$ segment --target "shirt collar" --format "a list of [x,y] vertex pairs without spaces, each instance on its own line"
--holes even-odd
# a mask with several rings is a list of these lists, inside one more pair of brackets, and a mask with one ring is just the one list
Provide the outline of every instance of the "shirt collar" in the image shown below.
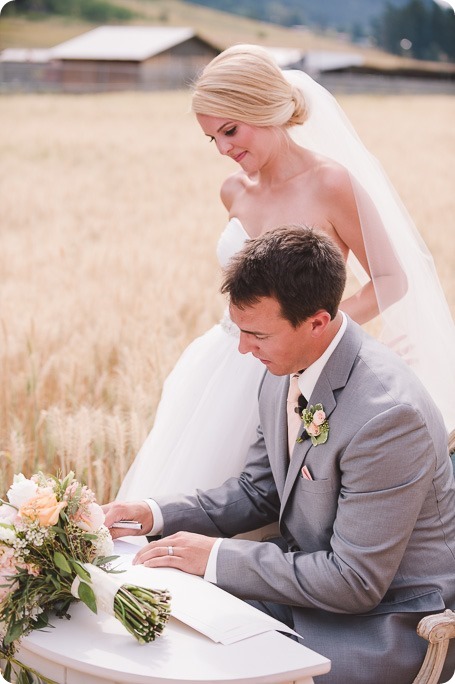
[[345,314],[340,311],[342,318],[341,326],[330,344],[321,356],[300,374],[298,385],[302,394],[308,401],[312,393],[322,371],[328,360],[340,342],[345,332],[347,325],[347,318]]

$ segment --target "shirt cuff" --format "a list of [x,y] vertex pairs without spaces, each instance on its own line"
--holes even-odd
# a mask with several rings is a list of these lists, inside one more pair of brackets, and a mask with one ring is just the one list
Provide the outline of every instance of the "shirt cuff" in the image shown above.
[[214,584],[217,584],[217,571],[216,573],[217,566],[217,562],[218,550],[223,540],[222,538],[218,538],[212,548],[209,556],[204,576],[204,580],[205,580]]
[[156,501],[152,499],[144,499],[150,508],[153,516],[154,523],[152,529],[148,532],[148,536],[153,536],[161,534],[164,526],[164,521],[162,513],[160,508]]

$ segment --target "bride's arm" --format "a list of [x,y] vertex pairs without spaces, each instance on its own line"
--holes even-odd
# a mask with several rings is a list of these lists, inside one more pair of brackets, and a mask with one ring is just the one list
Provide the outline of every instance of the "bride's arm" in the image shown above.
[[369,280],[353,294],[342,301],[340,308],[358,323],[363,324],[374,318],[380,311],[387,308],[404,296],[407,288],[407,280],[397,256],[392,247],[373,203],[359,183],[354,183],[344,169],[332,175],[330,195],[331,221],[337,236],[341,242],[358,260]]

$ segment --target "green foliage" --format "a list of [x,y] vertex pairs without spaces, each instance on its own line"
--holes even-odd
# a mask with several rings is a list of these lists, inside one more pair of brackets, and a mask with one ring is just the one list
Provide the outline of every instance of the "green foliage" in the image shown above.
[[78,589],[78,593],[79,597],[92,612],[97,613],[96,598],[92,588],[86,582],[81,582]]
[[21,15],[26,14],[30,16],[61,15],[81,19],[92,22],[106,23],[112,21],[128,21],[136,17],[135,13],[126,8],[113,5],[105,0],[15,0],[15,2],[8,3],[1,13],[5,16]]
[[3,673],[5,680],[9,682],[14,681],[18,684],[22,683],[31,684],[57,684],[55,681],[42,675],[32,668],[24,664],[12,656],[6,663],[1,661],[0,664],[3,668]]

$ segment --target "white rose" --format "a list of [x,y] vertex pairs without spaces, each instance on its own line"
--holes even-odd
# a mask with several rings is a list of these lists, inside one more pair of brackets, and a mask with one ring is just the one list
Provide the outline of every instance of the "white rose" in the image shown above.
[[0,542],[12,543],[15,540],[16,536],[15,531],[9,526],[0,523]]
[[81,515],[77,515],[73,518],[76,525],[85,531],[90,532],[96,532],[103,524],[105,519],[105,515],[101,507],[96,503],[91,503],[86,506],[85,512]]
[[10,503],[18,509],[29,502],[30,499],[36,496],[38,488],[37,484],[31,480],[25,478],[25,477],[22,473],[18,475],[14,475],[13,483],[7,493],[7,497]]
[[13,523],[17,515],[18,511],[13,507],[7,504],[2,504],[0,507],[0,523],[9,524]]

